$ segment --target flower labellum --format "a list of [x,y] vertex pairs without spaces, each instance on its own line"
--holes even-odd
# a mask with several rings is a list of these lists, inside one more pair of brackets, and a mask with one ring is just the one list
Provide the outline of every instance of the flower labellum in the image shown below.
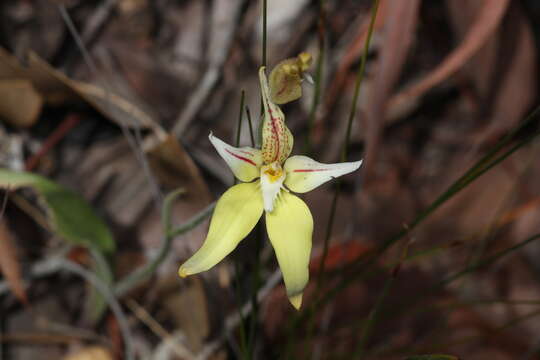
[[179,268],[179,276],[184,277],[210,269],[236,248],[240,241],[250,233],[264,213],[268,235],[275,252],[284,280],[290,302],[297,309],[301,307],[303,291],[309,280],[309,263],[312,244],[313,218],[307,205],[298,197],[291,192],[304,193],[314,189],[330,180],[357,170],[360,166],[362,161],[333,164],[323,164],[304,156],[290,156],[293,144],[293,136],[285,124],[285,118],[281,110],[271,98],[264,67],[259,72],[264,109],[262,148],[258,149],[247,147],[237,148],[229,145],[210,134],[209,138],[212,144],[241,183],[233,186],[224,193],[217,203],[211,220],[208,234],[201,248]]

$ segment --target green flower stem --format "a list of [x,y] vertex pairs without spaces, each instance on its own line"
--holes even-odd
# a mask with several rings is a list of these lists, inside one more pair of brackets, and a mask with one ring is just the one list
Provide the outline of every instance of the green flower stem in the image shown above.
[[[367,38],[365,43],[364,50],[361,60],[360,68],[358,69],[353,99],[349,116],[347,126],[344,142],[341,152],[341,162],[347,162],[347,153],[350,142],[351,132],[353,121],[356,115],[357,104],[359,95],[360,86],[364,77],[367,58],[375,23],[380,0],[374,0]],[[317,288],[320,289],[323,283],[324,271],[326,260],[328,253],[329,241],[332,233],[334,220],[337,207],[339,193],[341,188],[339,178],[337,182],[327,227],[326,235],[324,240],[323,249],[320,262],[320,270]]]
[[483,267],[491,264],[495,262],[501,258],[519,249],[540,238],[540,233],[534,235],[519,243],[495,254],[483,260],[481,260],[452,275],[436,284],[436,287],[442,287],[447,285],[452,282],[461,277],[477,270]]
[[[255,234],[256,247],[255,252],[255,266],[252,279],[252,291],[251,296],[252,310],[251,325],[249,334],[248,349],[249,359],[253,359],[256,345],[258,314],[259,316],[258,309],[257,294],[260,286],[261,278],[261,250],[263,246],[262,240],[263,242],[264,233],[261,222],[260,220],[256,227]],[[267,63],[267,0],[262,0],[262,66],[266,67]],[[248,110],[248,118],[250,126],[251,138],[254,147],[254,139],[252,129],[251,117]],[[261,94],[260,110],[260,114],[264,114],[264,106]]]
[[151,276],[162,262],[170,251],[172,239],[189,231],[201,223],[210,216],[215,206],[215,201],[176,229],[172,229],[171,220],[171,213],[173,202],[177,197],[186,191],[183,189],[178,189],[170,194],[165,198],[162,210],[162,222],[165,235],[157,254],[154,258],[139,268],[135,270],[115,285],[114,291],[117,296],[122,296]]
[[105,299],[116,318],[124,341],[125,355],[127,360],[131,360],[135,359],[135,354],[133,346],[133,340],[127,319],[116,297],[111,288],[94,274],[75,263],[66,259],[59,259],[61,268],[67,271],[78,275],[83,278],[98,290]]
[[361,338],[351,358],[354,359],[363,359],[365,354],[365,350],[366,346],[375,324],[378,319],[379,314],[383,304],[393,284],[396,277],[392,275],[388,277],[388,278],[385,282],[384,288],[378,298],[376,303],[373,308],[370,312],[368,316],[367,320],[364,325]]
[[240,137],[242,125],[243,116],[243,112],[245,100],[245,92],[243,89],[241,92],[240,108],[239,111],[236,136],[235,143],[235,147],[239,147]]
[[266,66],[267,64],[267,0],[263,0],[262,3],[262,22],[263,20],[262,29],[262,66]]
[[326,25],[325,0],[319,0],[319,53],[316,61],[315,88],[312,104],[308,120],[308,131],[304,146],[304,153],[308,156],[310,156],[312,151],[312,146],[311,142],[313,135],[313,131],[317,110],[320,102],[322,81],[323,77],[324,58],[326,53]]
[[[399,232],[394,236],[385,241],[379,248],[363,256],[354,263],[351,269],[343,269],[350,270],[350,274],[343,276],[343,271],[339,273],[341,278],[337,284],[329,290],[319,299],[312,303],[307,310],[294,319],[290,332],[293,333],[302,321],[311,317],[315,311],[329,302],[335,295],[366,274],[377,260],[386,250],[421,223],[431,214],[447,201],[472,182],[498,164],[516,151],[530,142],[540,134],[539,130],[527,136],[519,142],[498,156],[497,155],[501,150],[513,140],[514,136],[524,129],[535,120],[540,111],[540,105],[523,121],[523,123],[508,134],[493,148],[484,156],[479,160],[462,176],[457,180],[426,209],[415,218],[412,223]],[[289,354],[292,347],[290,339],[287,348]]]
[[[367,57],[372,37],[379,4],[379,0],[373,0],[372,12],[367,37],[361,59],[361,63],[357,73],[352,104],[347,124],[347,128],[343,146],[341,152],[341,162],[345,162],[347,158],[347,153],[350,142],[352,124],[355,117],[359,95],[360,86],[363,80],[367,61]],[[315,293],[319,294],[324,282],[325,267],[328,251],[330,239],[333,229],[337,207],[339,194],[341,189],[341,181],[337,179],[325,235],[319,267],[319,273]],[[307,339],[313,339],[315,325],[314,323],[315,307],[306,312],[309,320]],[[293,332],[290,334],[286,352],[289,356],[294,340]],[[292,330],[296,327],[293,323]],[[294,323],[298,322],[295,319]],[[304,316],[303,314],[298,316]]]
[[[503,299],[483,300],[460,303],[446,304],[438,306],[426,308],[422,307],[421,300],[433,292],[463,277],[484,267],[492,264],[504,257],[539,239],[540,239],[540,232],[511,247],[504,249],[472,266],[467,266],[462,270],[432,285],[423,293],[419,294],[410,300],[411,305],[415,305],[421,311],[430,311],[435,308],[442,309],[452,309],[468,305],[496,304],[501,303],[521,305],[540,305],[540,300],[507,300]],[[362,319],[360,323],[366,327],[373,317],[378,315],[371,315],[375,312],[380,312],[382,300],[387,295],[390,278],[385,285],[377,303],[367,319]],[[397,316],[396,310],[388,309],[390,313],[384,313],[388,316]],[[404,306],[409,314],[418,311],[408,306]],[[404,259],[407,261],[416,258],[418,254],[414,254]],[[372,270],[367,275],[371,275],[381,272]],[[379,351],[371,356],[380,355]],[[509,322],[514,323],[515,319]],[[413,350],[408,349],[409,352]]]
[[[363,271],[358,272],[353,269],[353,274],[344,278],[320,300],[321,304],[328,302],[335,294],[345,288],[363,274],[386,250],[421,223],[432,213],[447,201],[468,185],[523,146],[531,141],[540,134],[540,130],[527,137],[496,158],[496,153],[490,150],[491,158],[484,157],[477,162],[474,166],[455,182],[425,210],[417,216],[413,222],[394,236],[385,241],[381,246],[369,255],[367,260],[359,259],[353,266],[353,268],[360,267],[364,269]],[[540,107],[526,120],[526,124],[535,117]],[[507,137],[500,141],[508,143]],[[500,149],[503,147],[498,145],[495,147]]]
[[256,145],[254,134],[252,121],[251,116],[251,115],[248,105],[247,107],[247,104],[245,108],[248,121],[249,128],[250,134],[250,138],[252,147],[255,147]]
[[247,336],[245,326],[245,318],[242,312],[241,306],[242,302],[242,298],[241,293],[242,295],[239,272],[240,274],[239,265],[239,261],[234,261],[235,271],[235,275],[234,277],[236,289],[236,295],[238,312],[240,327],[239,325],[240,335],[240,347],[242,359],[246,360],[249,359],[249,349],[247,340]]

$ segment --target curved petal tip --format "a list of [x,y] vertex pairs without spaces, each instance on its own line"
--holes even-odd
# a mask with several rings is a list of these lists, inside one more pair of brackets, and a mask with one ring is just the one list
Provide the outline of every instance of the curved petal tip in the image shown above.
[[185,278],[192,274],[183,266],[182,265],[179,269],[178,273],[181,278]]
[[289,296],[289,300],[296,310],[299,310],[301,306],[302,302],[302,298],[303,294],[301,292],[300,294],[290,297]]

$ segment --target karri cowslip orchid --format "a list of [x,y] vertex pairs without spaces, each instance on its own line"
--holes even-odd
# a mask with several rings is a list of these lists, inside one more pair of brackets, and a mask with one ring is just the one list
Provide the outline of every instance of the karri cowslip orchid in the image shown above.
[[236,148],[227,144],[210,134],[209,139],[219,154],[226,162],[234,174],[242,183],[233,186],[223,194],[217,203],[210,224],[208,235],[201,248],[179,268],[179,276],[184,277],[210,269],[236,248],[240,241],[248,235],[264,213],[268,235],[276,254],[279,265],[282,272],[289,300],[296,309],[301,308],[302,294],[310,276],[308,268],[312,242],[313,218],[307,205],[298,197],[290,192],[305,193],[332,179],[356,170],[361,165],[361,161],[334,164],[323,164],[304,156],[289,156],[293,146],[293,136],[285,124],[283,114],[280,108],[270,100],[270,93],[264,68],[260,68],[259,74],[265,113],[262,126],[262,145],[261,150],[249,147]]

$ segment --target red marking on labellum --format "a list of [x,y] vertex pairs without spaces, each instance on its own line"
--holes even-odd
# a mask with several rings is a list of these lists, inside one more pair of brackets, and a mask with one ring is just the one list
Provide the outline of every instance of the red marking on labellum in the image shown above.
[[250,159],[243,157],[232,152],[227,149],[225,149],[226,152],[235,157],[239,159],[249,163],[253,165],[254,166],[256,166],[255,162]]
[[267,106],[269,113],[270,116],[273,133],[275,136],[274,138],[277,144],[276,145],[276,152],[273,161],[276,161],[279,157],[281,148],[280,147],[280,143],[278,134],[278,130],[276,127],[276,118],[273,117],[273,113],[270,106],[270,104],[267,100]]

